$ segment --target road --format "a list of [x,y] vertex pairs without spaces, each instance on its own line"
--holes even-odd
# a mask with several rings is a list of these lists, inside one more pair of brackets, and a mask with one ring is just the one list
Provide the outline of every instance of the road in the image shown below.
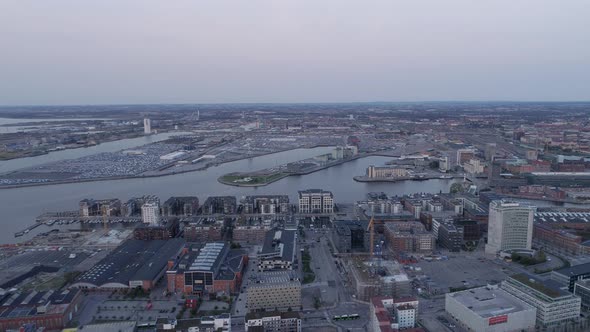
[[[317,327],[330,325],[342,330],[356,330],[363,331],[367,328],[369,308],[368,304],[355,300],[349,284],[345,281],[344,272],[338,269],[335,263],[336,259],[330,251],[330,245],[331,228],[313,230],[306,230],[302,245],[309,247],[311,258],[311,267],[316,275],[316,280],[312,283],[303,286],[302,295],[305,299],[303,315],[304,319],[303,327]],[[337,315],[349,315],[358,314],[362,317],[358,320],[342,321],[333,321],[332,318]],[[315,310],[313,296],[319,297],[321,304],[320,310]],[[312,297],[310,302],[308,296]]]

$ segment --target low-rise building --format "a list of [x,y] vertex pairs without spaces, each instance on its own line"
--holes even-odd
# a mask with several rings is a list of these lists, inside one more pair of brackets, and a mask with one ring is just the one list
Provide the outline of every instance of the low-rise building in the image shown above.
[[446,223],[442,223],[438,228],[438,242],[440,246],[445,248],[452,252],[458,252],[461,250],[463,242],[463,237],[462,228],[456,227],[451,221]]
[[75,288],[99,290],[110,290],[141,287],[145,290],[151,289],[164,274],[172,261],[186,253],[184,239],[174,238],[167,240],[151,240],[147,241],[132,239],[126,241],[94,266],[79,276],[71,287]]
[[275,271],[269,272],[259,273],[247,288],[247,303],[249,311],[253,312],[258,311],[280,310],[285,311],[291,310],[296,311],[301,307],[301,283],[295,272],[291,271]]
[[564,268],[557,270],[551,271],[551,279],[567,287],[568,291],[573,292],[576,281],[590,278],[590,263],[582,264]]
[[220,331],[227,332],[231,331],[231,316],[228,314],[223,314],[216,316],[206,316],[198,318],[180,319],[158,318],[156,321],[156,332],[165,332],[169,331],[174,332],[216,332]]
[[190,223],[184,227],[184,239],[188,242],[195,242],[200,243],[221,241],[223,238],[223,224],[218,223],[214,220],[210,222],[205,218],[195,223]]
[[[76,328],[71,331],[67,329],[62,330],[62,332],[124,332],[137,332],[137,321],[113,321],[111,322],[99,323],[95,323],[83,325]],[[26,330],[20,332],[30,332]]]
[[414,221],[409,222],[392,222],[384,224],[384,234],[389,243],[390,247],[395,251],[400,252],[407,252],[430,253],[435,249],[435,239],[431,232],[426,231],[422,223]]
[[260,214],[267,215],[280,214],[284,214],[289,213],[290,209],[289,198],[287,195],[257,195],[253,196],[246,196],[243,204],[244,208],[244,213],[249,214]]
[[79,213],[81,217],[98,216],[117,216],[121,215],[121,209],[122,207],[120,199],[104,199],[100,200],[90,199],[84,199],[79,202]]
[[367,168],[366,173],[367,178],[391,178],[406,177],[410,175],[409,171],[405,168],[395,167],[397,166],[380,166],[382,167],[372,165]]
[[251,244],[260,243],[264,242],[266,235],[272,228],[270,225],[259,224],[255,225],[237,225],[233,227],[232,234],[232,241],[238,243]]
[[209,215],[216,214],[235,214],[237,209],[237,201],[235,196],[213,196],[207,198],[201,208],[203,214]]
[[589,310],[590,308],[590,279],[587,279],[583,280],[579,280],[575,282],[574,289],[574,294],[579,297],[581,298],[581,305],[584,310]]
[[560,324],[567,321],[574,321],[579,319],[581,307],[581,299],[571,293],[561,289],[559,284],[552,280],[543,280],[535,276],[529,274],[521,273],[510,277],[502,283],[502,289],[537,309],[536,315],[538,324],[545,327],[549,327]]
[[179,221],[176,219],[171,219],[157,225],[145,224],[139,226],[134,229],[134,239],[145,240],[165,240],[176,237],[179,232]]
[[520,331],[534,331],[536,319],[536,308],[515,297],[504,290],[494,286],[485,286],[457,292],[447,293],[445,297],[445,311],[454,318],[458,320],[461,326],[466,329],[472,331],[506,332],[511,331],[515,332]]
[[181,216],[183,217],[195,215],[198,213],[199,205],[199,201],[197,197],[191,196],[187,196],[183,197],[170,197],[162,206],[162,216]]
[[394,331],[411,329],[415,327],[418,317],[418,311],[419,303],[417,298],[413,297],[394,298],[386,297],[373,297],[370,302],[370,306],[369,323],[370,331]]
[[20,292],[20,291],[6,293],[0,297],[0,331],[17,330],[24,325],[29,324],[48,330],[59,330],[64,328],[73,319],[74,315],[78,312],[82,298],[82,294],[80,290],[75,289],[67,290],[62,290],[36,291]]
[[245,315],[245,332],[254,332],[258,331],[263,332],[301,332],[302,327],[300,313],[295,311],[286,312],[274,311],[269,312],[252,312]]

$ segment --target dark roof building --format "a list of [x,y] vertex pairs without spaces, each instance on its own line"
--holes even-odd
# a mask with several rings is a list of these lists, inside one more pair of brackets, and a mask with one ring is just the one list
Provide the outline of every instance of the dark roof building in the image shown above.
[[292,270],[296,255],[296,244],[297,234],[295,230],[272,230],[267,232],[265,238],[262,250],[258,255],[259,261],[258,267],[260,271],[279,270],[283,269]]
[[333,241],[339,252],[346,253],[353,251],[368,251],[369,247],[369,238],[370,234],[367,230],[368,226],[368,221],[345,220],[347,221],[335,221],[334,224]]
[[564,268],[563,269],[555,270],[551,272],[551,279],[556,281],[562,284],[567,286],[569,291],[572,292],[574,291],[574,286],[576,281],[590,278],[590,263],[582,264]]
[[36,291],[24,292],[9,292],[0,296],[0,330],[5,331],[11,329],[17,329],[26,324],[32,324],[39,328],[43,327],[48,330],[63,329],[72,319],[74,314],[78,311],[78,307],[82,297],[81,292],[75,289],[70,290],[60,290],[56,291],[52,290],[40,292]]
[[89,270],[82,274],[72,286],[80,288],[97,288],[106,289],[129,288],[141,287],[145,289],[151,289],[153,285],[164,273],[168,267],[169,261],[173,261],[182,255],[185,244],[184,240],[176,238],[167,240],[153,240],[149,241],[137,240],[128,240],[118,247],[110,254]]
[[199,206],[199,201],[197,197],[191,196],[185,197],[171,197],[163,204],[162,209],[162,216],[189,216],[197,214]]

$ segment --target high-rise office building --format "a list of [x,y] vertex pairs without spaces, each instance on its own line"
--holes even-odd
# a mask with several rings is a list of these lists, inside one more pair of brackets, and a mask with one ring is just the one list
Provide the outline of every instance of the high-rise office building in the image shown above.
[[151,134],[151,120],[148,118],[144,118],[144,134],[148,135]]
[[495,254],[500,251],[504,250],[519,249],[531,249],[533,229],[533,222],[535,207],[521,203],[502,200],[491,201],[489,208],[488,229],[488,242],[485,248],[485,252],[489,254]]

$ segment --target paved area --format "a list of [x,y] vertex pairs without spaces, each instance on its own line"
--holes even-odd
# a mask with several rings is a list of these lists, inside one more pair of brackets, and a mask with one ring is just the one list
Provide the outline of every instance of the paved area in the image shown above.
[[20,275],[29,271],[36,266],[42,265],[52,267],[68,270],[72,269],[90,256],[84,252],[63,249],[61,250],[55,249],[38,249],[36,250],[32,249],[21,252],[1,260],[0,261],[0,285]]
[[509,269],[504,269],[494,264],[490,264],[490,261],[482,257],[473,256],[468,254],[458,254],[453,256],[449,256],[449,260],[433,261],[421,261],[413,266],[420,267],[422,271],[414,273],[421,279],[421,284],[427,288],[436,289],[446,292],[451,287],[470,287],[482,285],[498,283],[505,279],[507,275],[511,273]]

